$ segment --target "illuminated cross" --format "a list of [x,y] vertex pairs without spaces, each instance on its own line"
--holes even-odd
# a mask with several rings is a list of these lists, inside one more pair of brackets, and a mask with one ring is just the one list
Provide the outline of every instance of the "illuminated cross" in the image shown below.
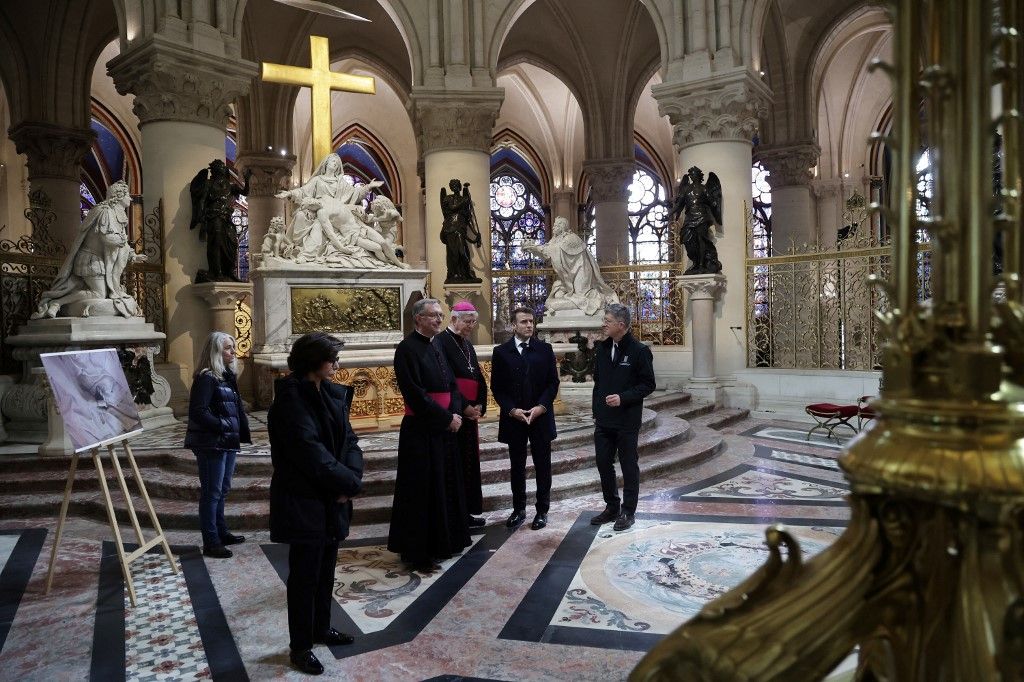
[[332,150],[332,131],[331,90],[375,94],[375,82],[373,77],[360,76],[330,71],[328,38],[319,36],[310,36],[311,68],[299,67],[262,62],[262,81],[310,87],[312,92],[311,101],[313,167],[319,164]]

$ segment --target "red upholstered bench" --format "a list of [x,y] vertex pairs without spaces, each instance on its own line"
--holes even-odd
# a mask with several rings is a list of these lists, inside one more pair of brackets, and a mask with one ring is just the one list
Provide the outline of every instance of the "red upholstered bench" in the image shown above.
[[834,430],[840,426],[847,426],[855,435],[858,431],[856,427],[849,423],[851,419],[858,417],[860,413],[860,407],[856,405],[840,405],[829,403],[808,404],[805,408],[806,413],[816,420],[816,425],[809,430],[806,439],[809,440],[811,434],[820,429],[824,429],[828,434],[829,438],[839,439]]

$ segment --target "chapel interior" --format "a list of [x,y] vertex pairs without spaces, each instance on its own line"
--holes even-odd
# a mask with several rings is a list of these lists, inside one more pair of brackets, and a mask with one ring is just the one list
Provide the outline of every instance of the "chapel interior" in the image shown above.
[[[285,593],[288,547],[270,542],[267,413],[291,343],[304,332],[328,331],[346,342],[333,379],[354,389],[350,415],[367,463],[349,537],[339,550],[331,613],[356,643],[315,649],[331,680],[825,680],[1024,679],[1024,317],[1021,131],[1024,0],[36,0],[0,2],[0,678],[14,680],[304,679],[289,663]],[[479,429],[484,517],[470,547],[429,576],[409,570],[386,547],[403,404],[392,360],[396,344],[413,330],[412,305],[425,297],[451,306],[469,300],[481,316],[472,342],[486,375],[494,346],[511,338],[516,308],[535,310],[538,334],[553,343],[561,376],[547,528],[505,528],[512,501],[506,446],[498,442],[494,399]],[[621,533],[588,522],[604,505],[595,463],[590,395],[601,312],[554,308],[560,274],[537,246],[551,242],[556,218],[582,240],[613,295],[632,312],[632,334],[653,351],[657,390],[645,400],[639,439],[640,497],[635,526]],[[231,527],[248,536],[228,560],[200,554],[195,457],[184,446],[190,388],[203,345],[212,330],[234,335],[253,444],[242,445],[224,512]],[[115,347],[140,413],[142,433],[77,460],[39,354]],[[119,284],[138,312],[34,314],[95,212],[119,181],[128,186],[128,259]],[[340,256],[304,255],[296,226],[317,227],[315,211],[287,194],[316,180],[330,151],[369,221],[378,198],[398,211],[389,232]],[[216,278],[195,224],[195,180],[219,159],[235,190],[223,219],[237,242],[232,271]],[[721,216],[708,224],[720,267],[696,270],[676,206],[696,167]],[[444,197],[454,179],[472,196],[471,278],[452,278]],[[134,559],[127,587],[108,511],[129,548],[162,531],[173,565],[157,546]],[[372,93],[313,85],[320,43],[336,83],[372,83]],[[130,491],[113,482],[119,456]],[[267,64],[295,75],[285,83]],[[153,507],[136,490],[141,477]]]

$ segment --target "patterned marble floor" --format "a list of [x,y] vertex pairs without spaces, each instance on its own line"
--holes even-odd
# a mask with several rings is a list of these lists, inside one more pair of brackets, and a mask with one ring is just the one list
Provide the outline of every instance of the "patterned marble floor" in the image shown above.
[[[386,525],[361,527],[342,547],[336,574],[334,625],[358,635],[355,646],[317,649],[329,679],[374,680],[468,679],[533,680],[623,679],[652,644],[758,567],[765,560],[764,527],[774,522],[786,523],[808,557],[827,547],[847,523],[846,486],[838,467],[836,442],[807,441],[801,424],[748,420],[722,430],[726,447],[709,461],[655,480],[643,481],[637,525],[623,534],[588,522],[604,506],[598,494],[554,503],[546,529],[508,531],[502,523],[507,511],[488,514],[491,525],[464,554],[449,561],[441,574],[427,578],[407,572],[383,546]],[[303,679],[288,666],[285,597],[286,547],[269,543],[266,532],[253,533],[230,560],[204,560],[192,547],[194,533],[168,533],[183,572],[175,577],[161,555],[146,556],[133,566],[143,605],[130,608],[105,525],[72,516],[59,554],[54,592],[43,595],[53,519],[0,520],[0,679],[37,680],[84,679]],[[367,449],[389,447],[388,434],[363,439]],[[176,448],[176,433],[163,440],[146,446]]]

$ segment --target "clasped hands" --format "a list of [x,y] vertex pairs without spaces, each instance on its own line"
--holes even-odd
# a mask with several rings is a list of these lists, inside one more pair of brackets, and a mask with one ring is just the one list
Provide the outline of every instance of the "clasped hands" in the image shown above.
[[533,420],[547,411],[544,406],[539,405],[525,411],[520,408],[515,408],[509,412],[510,416],[523,422],[529,425]]

